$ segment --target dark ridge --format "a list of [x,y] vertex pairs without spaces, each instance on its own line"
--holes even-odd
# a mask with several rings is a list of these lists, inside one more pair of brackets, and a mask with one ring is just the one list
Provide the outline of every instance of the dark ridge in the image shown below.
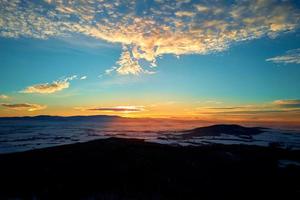
[[55,121],[59,120],[70,121],[78,121],[85,120],[83,121],[92,120],[107,120],[120,118],[122,117],[111,115],[100,115],[82,116],[56,116],[44,115],[41,115],[37,116],[33,116],[15,117],[0,117],[0,120],[6,121],[9,120],[29,120],[48,121]]
[[191,130],[185,131],[181,136],[189,138],[189,137],[202,136],[219,136],[222,134],[226,134],[240,136],[244,135],[246,136],[250,136],[262,133],[264,130],[262,129],[266,129],[268,128],[256,127],[244,127],[240,125],[230,124],[221,124],[217,125],[212,125],[212,126],[196,128]]
[[136,139],[120,139],[112,138],[104,140],[98,140],[87,142],[16,153],[0,155],[0,199],[105,199],[109,200],[130,199],[214,199],[224,199],[228,197],[242,199],[270,198],[297,199],[300,189],[300,167],[293,165],[278,167],[279,160],[292,160],[296,162],[300,162],[300,151],[294,151],[268,147],[247,146],[239,145],[213,145],[197,147],[178,147],[144,142]]

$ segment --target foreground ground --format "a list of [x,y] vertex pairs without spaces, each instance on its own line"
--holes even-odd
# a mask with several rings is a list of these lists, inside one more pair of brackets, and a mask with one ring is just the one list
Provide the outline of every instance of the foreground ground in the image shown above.
[[217,145],[194,147],[184,147],[163,145],[134,140],[111,138],[107,139],[30,151],[18,153],[0,155],[0,199],[16,198],[31,199],[157,199],[199,199],[206,197],[222,199],[229,196],[243,199],[247,197],[268,198],[281,196],[285,199],[298,199],[300,195],[300,168],[297,164],[300,160],[300,151],[293,151],[280,149],[273,147],[262,147],[239,145]]

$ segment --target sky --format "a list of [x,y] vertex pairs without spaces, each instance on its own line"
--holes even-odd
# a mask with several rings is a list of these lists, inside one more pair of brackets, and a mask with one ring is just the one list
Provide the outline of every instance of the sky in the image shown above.
[[277,0],[260,0],[226,1],[218,0],[206,1],[180,0],[175,1],[159,0],[89,0],[83,1],[43,0],[0,0],[0,116],[64,115],[96,115],[100,114],[117,115],[128,117],[180,118],[189,119],[247,121],[261,121],[300,122],[300,5],[299,1]]

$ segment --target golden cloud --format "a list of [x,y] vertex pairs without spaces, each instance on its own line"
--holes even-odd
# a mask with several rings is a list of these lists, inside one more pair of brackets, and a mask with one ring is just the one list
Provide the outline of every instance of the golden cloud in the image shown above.
[[9,109],[21,111],[33,111],[42,110],[48,107],[44,105],[34,104],[25,103],[17,104],[7,104],[3,103],[1,104],[4,108],[5,107]]
[[[117,43],[125,47],[116,67],[111,69],[121,74],[138,74],[147,72],[146,67],[156,67],[156,59],[166,54],[180,55],[193,54],[205,54],[213,52],[226,50],[233,43],[259,38],[265,36],[273,38],[282,33],[293,31],[299,27],[300,12],[294,1],[256,0],[234,1],[230,4],[224,1],[213,1],[196,4],[191,1],[166,1],[156,0],[149,9],[139,10],[138,1],[133,0],[115,1],[104,0],[98,1],[93,0],[85,1],[67,1],[55,0],[35,1],[1,0],[0,5],[0,37],[31,37],[44,39],[61,35],[66,36],[78,33],[112,43]],[[141,60],[147,61],[149,66],[141,66]]]
[[300,100],[298,99],[294,99],[292,100],[277,100],[273,102],[276,105],[281,107],[290,108],[300,108]]
[[108,107],[93,107],[89,108],[79,107],[74,108],[83,111],[93,111],[110,112],[119,112],[124,113],[139,112],[146,111],[144,106],[112,106]]
[[63,80],[55,81],[51,83],[47,83],[39,84],[31,86],[30,86],[26,88],[22,91],[20,92],[25,93],[34,93],[45,94],[49,94],[57,92],[67,88],[69,88],[70,84],[69,80],[70,81],[77,77],[75,76],[71,76],[73,77],[69,77]]

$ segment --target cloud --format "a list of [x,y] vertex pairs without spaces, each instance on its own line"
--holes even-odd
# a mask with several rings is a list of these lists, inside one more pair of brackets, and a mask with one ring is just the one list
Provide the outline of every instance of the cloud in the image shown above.
[[[110,75],[108,74],[112,74],[115,70],[118,74],[125,75],[131,74],[135,75],[142,74],[147,74],[151,75],[156,73],[156,71],[152,70],[144,69],[140,66],[139,61],[139,60],[132,55],[130,51],[128,51],[126,47],[123,47],[123,49],[126,49],[122,52],[121,56],[117,62],[117,66],[114,66],[110,68],[105,70],[105,74]],[[156,64],[154,60],[151,64],[152,68],[156,66]]]
[[67,88],[69,88],[70,84],[69,80],[70,81],[78,77],[74,75],[75,76],[68,77],[63,80],[54,81],[51,83],[35,84],[37,85],[30,86],[24,89],[21,93],[34,93],[45,94],[49,94],[57,92]]
[[300,100],[298,99],[294,99],[296,100],[277,100],[273,102],[273,104],[279,106],[279,107],[288,108],[300,108]]
[[192,1],[190,0],[177,0],[175,1],[181,5],[182,4],[190,3]]
[[[166,1],[158,0],[143,9],[139,5],[139,1],[127,0],[120,0],[112,1],[108,0],[70,1],[53,0],[37,1],[3,0],[0,3],[0,37],[30,37],[44,39],[63,36],[67,37],[76,34],[80,34],[94,38],[100,41],[119,44],[124,47],[120,58],[114,71],[122,75],[131,74],[137,75],[156,65],[156,59],[167,54],[179,55],[196,54],[205,54],[227,50],[232,44],[267,36],[273,39],[281,34],[299,29],[300,13],[296,1],[268,0],[250,0],[225,2],[216,0],[212,1],[205,1],[200,5],[187,0],[181,3],[177,1]],[[291,60],[285,58],[289,62],[296,62]]]
[[249,108],[249,106],[236,106],[232,107],[209,107],[206,109],[219,110],[233,110],[242,109]]
[[143,70],[143,73],[146,74],[152,75],[158,73],[155,71],[147,70]]
[[145,111],[144,106],[114,106],[112,107],[102,107],[86,108],[76,108],[78,109],[88,111],[95,111],[112,112],[124,112],[122,113],[138,112]]
[[176,16],[181,17],[192,17],[196,15],[196,13],[188,11],[177,11],[175,14]]
[[197,11],[201,12],[205,12],[209,11],[209,8],[201,4],[197,4],[196,6],[195,4],[195,9],[196,7]]
[[80,80],[84,80],[87,79],[87,76],[84,76],[80,77]]
[[208,100],[202,101],[198,101],[195,103],[208,104],[222,104],[223,102],[218,100],[210,99]]
[[284,55],[266,59],[266,61],[275,62],[273,63],[277,63],[292,64],[290,63],[300,64],[300,48],[298,49],[290,50],[285,53]]
[[19,104],[7,104],[3,103],[1,104],[4,108],[5,107],[9,109],[21,111],[33,111],[42,110],[48,107],[44,105],[34,104],[25,103]]
[[140,66],[137,60],[131,57],[130,52],[127,50],[125,50],[121,55],[121,56],[118,62],[116,63],[120,66],[115,70],[120,74],[132,74],[136,75],[142,73],[143,69]]
[[118,67],[114,66],[110,68],[105,70],[105,74],[109,75],[110,74],[115,71]]
[[0,94],[0,99],[8,99],[9,97],[9,96],[2,94]]
[[49,83],[39,84],[27,87],[26,89],[21,92],[23,93],[33,93],[48,94],[57,92],[67,88],[69,88],[69,82],[65,81],[55,81],[51,83]]
[[[135,49],[134,51],[133,49],[132,53],[126,48],[128,47],[123,47],[123,51],[120,58],[119,57],[119,61],[117,61],[117,66],[115,66],[105,71],[107,75],[108,74],[109,74],[115,70],[117,72],[122,75],[126,75],[130,74],[137,75],[142,73],[147,74],[154,74],[157,72],[156,71],[144,69],[140,66],[139,61],[139,57],[136,55],[134,54],[138,54]],[[155,59],[151,62],[151,66],[154,67],[156,66]]]
[[218,107],[199,107],[195,110],[197,110],[199,114],[207,114],[211,115],[220,114],[226,114],[230,115],[235,114],[240,115],[247,114],[256,115],[254,114],[275,113],[282,113],[299,112],[300,114],[300,100],[295,99],[297,100],[278,100],[261,104],[255,105],[240,105],[236,106]]

